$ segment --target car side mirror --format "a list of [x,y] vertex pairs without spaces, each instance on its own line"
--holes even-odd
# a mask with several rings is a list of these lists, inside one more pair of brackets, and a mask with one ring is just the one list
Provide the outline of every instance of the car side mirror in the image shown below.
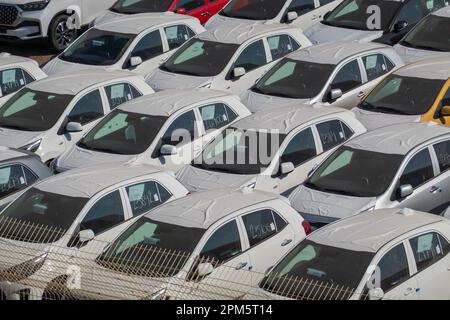
[[403,30],[408,26],[408,22],[404,21],[399,21],[395,23],[393,29],[394,32],[399,32]]
[[174,11],[178,14],[186,14],[187,12],[185,8],[179,8]]
[[440,111],[440,116],[442,117],[446,117],[450,116],[450,106],[443,106]]
[[293,163],[291,162],[284,162],[286,163],[282,163],[280,167],[280,171],[282,175],[286,175],[293,172],[295,169],[295,167]]
[[246,72],[245,68],[241,67],[238,67],[233,69],[233,78],[236,79],[237,79],[245,75],[246,73]]
[[369,300],[379,300],[383,299],[384,295],[384,291],[380,288],[377,288],[369,290],[368,295]]
[[413,194],[414,190],[412,186],[412,185],[407,184],[409,185],[404,185],[400,186],[398,191],[398,195],[400,199],[403,199]]
[[197,275],[200,277],[204,277],[210,275],[214,270],[214,266],[210,263],[202,263],[198,265],[197,270]]
[[85,243],[90,241],[94,239],[95,237],[95,233],[93,232],[94,231],[89,229],[87,230],[83,230],[78,233],[78,238],[80,243]]
[[343,93],[341,89],[332,89],[329,94],[329,99],[330,101],[334,101],[342,97],[343,95]]
[[172,145],[162,145],[161,149],[160,150],[161,155],[165,156],[169,156],[176,155],[178,152],[177,147]]
[[294,11],[289,11],[286,18],[287,22],[291,22],[295,20],[299,17],[298,13]]
[[143,62],[142,58],[138,56],[134,56],[130,58],[130,67],[133,68],[138,66],[142,64]]
[[83,131],[83,128],[81,124],[77,122],[68,122],[66,126],[66,132],[70,133],[74,133]]

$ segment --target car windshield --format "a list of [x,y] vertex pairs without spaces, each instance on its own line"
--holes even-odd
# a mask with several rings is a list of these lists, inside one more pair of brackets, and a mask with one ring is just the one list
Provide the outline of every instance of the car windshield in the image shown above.
[[[389,29],[391,22],[394,18],[398,10],[402,5],[402,1],[370,0],[346,0],[336,7],[322,23],[332,26],[346,28],[362,30],[385,30]],[[380,9],[380,18],[379,25],[368,25],[368,23],[372,21],[373,11],[368,7],[372,7],[375,6]]]
[[256,20],[265,20],[274,19],[279,13],[284,6],[287,1],[277,0],[231,0],[229,4],[220,12],[220,15],[230,17],[243,19]]
[[90,198],[78,197],[71,197],[64,194],[53,193],[40,190],[36,188],[31,188],[23,194],[2,212],[0,219],[0,235],[4,238],[35,243],[51,243],[59,240],[71,226],[82,209]]
[[316,97],[324,87],[328,79],[336,66],[329,64],[324,64],[302,61],[298,61],[291,59],[284,59],[269,71],[251,90],[255,92],[267,95],[275,96],[298,99],[310,99]]
[[48,130],[54,126],[60,118],[72,100],[74,96],[70,95],[65,95],[33,90],[26,88],[17,93],[4,104],[0,109],[0,127],[18,130],[39,132]]
[[374,253],[361,251],[354,251],[342,248],[316,243],[309,240],[305,240],[298,245],[261,281],[259,285],[262,289],[272,293],[293,299],[306,300],[316,298],[324,293],[322,289],[325,285],[345,290],[337,293],[328,292],[330,300],[334,296],[342,300],[350,298],[352,291],[356,289],[363,278],[366,271],[374,257]]
[[113,6],[110,10],[113,12],[124,14],[134,14],[152,12],[163,12],[168,11],[169,7],[173,2],[173,0],[118,0]]
[[189,41],[185,46],[173,54],[160,68],[163,70],[174,73],[196,76],[203,77],[209,77],[218,75],[227,65],[239,47],[240,45],[201,40],[194,38]]
[[433,105],[439,93],[445,84],[445,80],[401,76],[393,74],[389,76],[380,83],[366,98],[358,107],[362,109],[377,112],[405,115],[421,115],[426,113]]
[[450,17],[443,17],[435,15],[430,15],[419,22],[419,24],[409,33],[405,37],[400,44],[409,47],[419,49],[435,51],[450,52]]
[[[357,197],[376,197],[382,195],[389,187],[403,160],[404,155],[388,154],[358,149],[355,149],[344,146],[338,150],[324,162],[304,184],[308,188],[324,192]],[[383,170],[374,170],[374,168],[383,168]]]
[[115,63],[120,59],[135,37],[135,35],[100,30],[93,28],[85,33],[77,40],[64,52],[59,57],[60,59],[66,61],[76,63],[91,65],[107,66]]
[[147,150],[153,142],[167,119],[165,116],[157,116],[140,114],[118,110],[114,110],[100,122],[82,139],[76,145],[84,149],[115,154],[130,155],[140,154]]
[[157,221],[144,217],[136,222],[130,227],[97,259],[97,263],[107,268],[124,273],[148,277],[170,277],[176,275],[181,270],[188,260],[191,254],[204,234],[206,230],[198,228],[181,226]]
[[211,143],[205,149],[201,155],[193,161],[193,166],[210,171],[221,172],[244,175],[259,174],[263,172],[270,164],[273,158],[279,149],[286,136],[282,134],[272,133],[266,130],[257,131],[234,128],[228,128]]

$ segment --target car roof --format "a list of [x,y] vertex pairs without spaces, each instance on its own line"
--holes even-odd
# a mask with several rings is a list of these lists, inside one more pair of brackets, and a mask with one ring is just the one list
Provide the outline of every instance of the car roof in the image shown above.
[[92,86],[117,79],[120,79],[132,77],[138,77],[137,75],[130,72],[124,71],[102,70],[94,69],[89,69],[66,74],[61,74],[50,76],[41,80],[36,81],[28,85],[27,88],[38,91],[51,92],[57,94],[62,94],[75,95],[84,90]]
[[376,252],[385,245],[396,238],[406,233],[427,225],[447,220],[443,217],[410,209],[395,209],[384,209],[358,214],[348,218],[337,221],[314,232],[307,238],[314,242],[326,245],[355,251]]
[[170,23],[176,23],[185,21],[190,20],[195,20],[195,18],[186,15],[176,14],[169,12],[163,13],[144,13],[124,16],[112,19],[100,24],[93,27],[100,30],[123,33],[128,34],[139,34],[144,31],[150,28],[156,27]]
[[36,155],[27,151],[0,146],[0,161],[5,161],[19,158],[28,157],[36,157]]
[[8,54],[10,53],[2,52],[4,53],[0,53],[0,66],[15,64],[18,64],[32,62],[36,64],[36,66],[38,66],[37,62],[36,62],[33,60],[32,59],[14,55]]
[[433,15],[439,16],[442,17],[449,17],[450,19],[450,6],[445,6],[447,7],[442,8],[431,13]]
[[163,172],[162,168],[139,163],[130,162],[128,163],[112,163],[92,166],[80,169],[71,170],[67,172],[53,176],[37,184],[35,187],[43,191],[55,193],[72,197],[90,198],[99,192],[107,188],[145,175],[149,175]]
[[237,21],[232,21],[218,25],[199,35],[197,37],[203,40],[213,41],[215,42],[236,44],[240,45],[253,38],[278,31],[283,31],[293,29],[291,27],[281,24],[263,23],[239,20]]
[[226,96],[229,95],[225,92],[202,88],[197,89],[185,89],[179,90],[177,89],[158,92],[150,95],[139,97],[116,108],[125,111],[157,116],[164,116],[168,117],[180,110],[205,100]]
[[437,57],[430,59],[426,59],[415,62],[402,67],[393,73],[394,74],[407,77],[415,77],[431,79],[442,80],[446,80],[450,78],[450,58],[446,57]]
[[365,52],[380,49],[384,49],[393,48],[386,45],[372,42],[365,43],[357,41],[345,41],[341,42],[332,42],[315,45],[301,49],[290,54],[286,57],[296,60],[327,64],[331,64],[336,65],[347,58],[352,57]]
[[167,203],[159,208],[148,213],[147,217],[153,220],[161,222],[194,228],[208,229],[212,225],[228,215],[245,208],[260,203],[276,199],[281,199],[281,196],[248,188],[240,189],[239,190],[227,188],[228,189],[218,189],[202,192],[194,193],[180,199]]
[[405,155],[415,148],[432,139],[446,136],[450,136],[450,128],[433,122],[428,122],[424,123],[403,123],[384,127],[368,132],[356,137],[345,144],[348,147],[355,149],[359,149],[387,154],[392,154]]
[[344,113],[353,114],[347,110],[340,108],[329,106],[297,104],[293,105],[259,111],[247,117],[236,122],[233,127],[241,129],[268,130],[277,130],[281,134],[287,134],[294,129],[312,120],[321,118],[321,117],[333,114]]

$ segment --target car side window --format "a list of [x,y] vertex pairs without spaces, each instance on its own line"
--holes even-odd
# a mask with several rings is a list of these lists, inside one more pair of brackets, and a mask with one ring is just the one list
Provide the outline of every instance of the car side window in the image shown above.
[[[265,209],[242,216],[246,231],[249,241],[251,247],[255,246],[269,238],[280,231],[282,230],[278,230],[274,215],[278,215],[269,209]],[[279,227],[285,228],[286,224],[285,224]],[[284,221],[279,216],[278,218]]]
[[296,167],[316,156],[317,152],[314,137],[311,128],[307,128],[299,133],[294,137],[293,137],[284,151],[281,157],[281,163],[292,162],[294,165]]
[[353,60],[341,68],[336,75],[331,85],[331,89],[341,89],[343,93],[345,93],[361,85],[362,84],[362,80],[360,68],[357,60]]
[[279,59],[296,50],[300,48],[300,47],[295,40],[293,40],[290,36],[286,35],[278,35],[276,36],[268,37],[267,40],[271,53],[273,61]]
[[383,291],[387,292],[393,288],[406,280],[410,277],[409,270],[408,262],[406,252],[403,244],[399,244],[384,255],[378,264],[377,269],[380,273],[380,286]]
[[107,195],[102,198],[95,203],[86,215],[80,225],[80,230],[92,230],[96,235],[102,232],[119,224],[124,221],[124,211],[121,198],[119,191],[115,191]]
[[189,32],[190,28],[185,25],[174,25],[176,26],[171,26],[164,28],[165,35],[168,42],[169,47],[169,51],[179,47],[191,38],[191,34],[193,34],[193,31]]
[[409,240],[414,256],[418,272],[422,271],[439,260],[446,255],[444,249],[444,245],[448,253],[448,242],[444,238],[440,236],[436,233],[432,232],[415,237]]
[[0,90],[1,88],[0,96],[5,96],[13,93],[17,91],[23,87],[27,84],[33,82],[34,80],[27,72],[22,69],[18,68],[13,68],[15,69],[11,69],[0,71]]
[[245,48],[237,59],[235,63],[235,68],[240,67],[244,68],[248,72],[264,65],[267,63],[267,59],[264,45],[262,40],[258,40]]
[[16,192],[21,190],[34,183],[37,179],[36,175],[26,168],[18,164],[17,164],[0,167],[0,200]]
[[[195,139],[196,127],[196,119],[194,111],[190,111],[183,114],[173,121],[163,136],[162,141],[162,145],[171,145],[176,146],[182,143],[183,144],[191,142]],[[186,133],[188,133],[190,137],[186,137]],[[184,141],[189,138],[189,141]]]
[[434,11],[444,7],[448,5],[448,2],[445,0],[425,0],[425,8],[426,14],[430,13]]
[[393,64],[387,62],[388,58],[381,54],[372,54],[374,55],[369,55],[362,58],[368,81],[372,81],[376,79],[385,74],[393,69]]
[[103,116],[104,114],[103,106],[101,96],[98,89],[87,94],[78,101],[73,108],[68,117],[68,122],[77,122],[83,125],[99,118]]
[[449,87],[441,102],[441,106],[443,107],[446,106],[450,106],[450,87]]
[[332,121],[327,121],[316,125],[321,141],[323,148],[323,152],[330,150],[338,145],[343,143],[352,137],[354,133],[346,124],[338,120],[330,120]]
[[403,173],[400,179],[400,185],[410,185],[415,188],[430,180],[434,177],[434,174],[432,162],[428,149],[424,149],[418,153],[410,160]]
[[219,129],[233,122],[238,116],[226,105],[222,103],[217,103],[212,105],[204,106],[199,108],[202,119],[204,125],[205,131]]
[[450,141],[444,141],[434,145],[433,147],[437,156],[441,173],[447,171],[450,167]]
[[288,12],[295,11],[300,16],[310,11],[315,9],[315,5],[314,0],[292,0],[292,1],[287,10]]
[[159,55],[164,52],[163,47],[161,36],[159,30],[156,30],[144,36],[138,43],[133,50],[130,56],[136,56],[141,57],[144,62]]
[[200,254],[200,257],[206,259],[212,259],[214,264],[220,264],[228,260],[241,253],[242,251],[241,241],[237,224],[235,219],[221,227],[216,231],[213,234],[209,239],[203,248]]
[[419,0],[410,0],[403,5],[399,12],[395,21],[397,22],[404,21],[408,23],[409,24],[414,24],[425,16],[425,13]]
[[199,8],[205,5],[205,0],[178,0],[174,10],[182,8],[186,10],[188,12]]
[[112,85],[105,87],[105,91],[108,99],[110,110],[114,109],[120,105],[135,98],[137,98],[133,95],[137,93],[136,92],[132,93],[131,86],[127,83],[121,83]]
[[154,208],[167,201],[172,195],[162,186],[158,183],[153,181],[149,181],[141,183],[126,187],[127,196],[132,210],[133,216],[137,216],[142,214]]

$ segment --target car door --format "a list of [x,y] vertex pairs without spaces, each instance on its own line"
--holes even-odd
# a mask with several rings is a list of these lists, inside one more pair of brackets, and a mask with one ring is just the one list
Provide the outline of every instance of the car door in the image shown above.
[[132,100],[143,95],[135,87],[127,82],[122,82],[113,84],[104,87],[105,93],[108,101],[108,105],[107,112],[111,111],[122,104]]
[[177,0],[174,10],[175,12],[189,15],[195,17],[200,20],[200,23],[203,24],[211,17],[211,13],[208,10],[206,3],[207,0]]
[[[245,246],[243,239],[243,234],[235,218],[214,230],[206,241],[201,250],[197,261],[193,266],[188,278],[193,285],[192,295],[193,299],[235,299],[250,290],[252,285],[252,272],[249,268],[250,258]],[[210,263],[214,268],[212,272],[208,275],[200,278],[196,272],[196,270],[201,263]]]
[[450,140],[445,140],[434,144],[432,150],[435,154],[439,168],[439,172],[434,180],[436,185],[439,185],[442,199],[440,204],[431,210],[433,213],[440,214],[444,213],[450,205]]
[[359,100],[358,103],[381,81],[382,77],[395,68],[395,65],[384,55],[380,53],[374,53],[365,55],[360,58],[363,68],[362,67],[364,78],[363,77],[364,84],[359,88],[358,95]]
[[[161,56],[165,51],[162,38],[163,37],[161,29],[157,29],[146,33],[141,38],[134,47],[131,52],[123,67],[123,68],[131,71],[141,75],[145,75],[156,68],[157,68],[164,58]],[[131,66],[131,57],[140,57],[142,60],[142,64],[135,66]]]
[[450,254],[450,246],[448,241],[444,236],[437,232],[427,232],[409,239],[409,244],[412,251],[417,272],[415,276],[418,282],[419,294],[421,300],[446,300],[450,299],[450,290],[448,283],[450,280]]
[[250,257],[250,269],[253,270],[252,279],[252,285],[257,285],[264,275],[268,268],[272,267],[274,263],[291,250],[296,243],[294,228],[297,226],[292,226],[277,212],[270,208],[258,210],[241,215],[240,220],[244,227],[249,247],[248,253]]
[[409,208],[420,211],[431,212],[437,208],[441,207],[443,202],[440,182],[435,178],[438,173],[431,156],[431,147],[427,147],[413,154],[407,161],[407,163],[403,170],[400,178],[398,182],[398,187],[402,186],[411,185],[414,190],[412,194],[404,199],[397,200],[396,205],[394,206],[401,208]]
[[16,92],[22,88],[26,85],[36,80],[22,68],[9,68],[11,69],[0,70],[0,97],[3,97],[11,95]]

